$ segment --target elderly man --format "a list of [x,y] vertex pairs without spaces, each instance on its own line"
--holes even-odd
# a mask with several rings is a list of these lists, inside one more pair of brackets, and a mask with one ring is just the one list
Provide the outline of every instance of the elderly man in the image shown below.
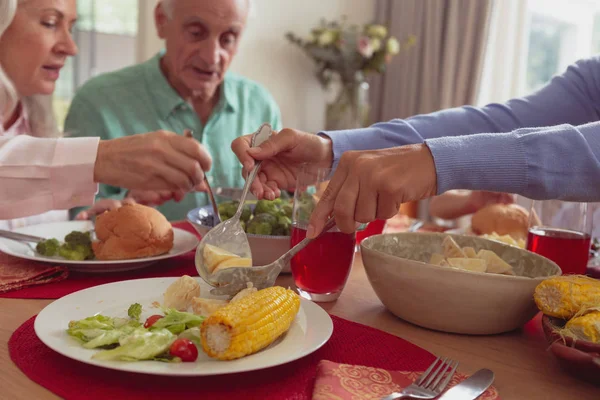
[[[75,96],[65,123],[65,131],[72,136],[96,136],[106,139],[162,129],[181,133],[189,128],[213,158],[213,168],[206,174],[211,184],[241,188],[244,182],[241,176],[241,167],[235,155],[230,149],[231,142],[239,135],[254,131],[264,122],[268,122],[277,130],[281,128],[280,111],[271,95],[259,84],[227,71],[236,53],[248,16],[250,0],[161,0],[155,8],[155,22],[159,37],[165,41],[165,49],[145,63],[96,77],[85,84]],[[198,192],[180,194],[134,191],[127,192],[122,188],[102,184],[97,198],[113,199],[116,204],[125,197],[145,204],[154,205],[170,220],[184,219],[188,210],[207,204],[206,194]],[[102,206],[86,214],[102,211]],[[74,216],[80,209],[71,211]]]

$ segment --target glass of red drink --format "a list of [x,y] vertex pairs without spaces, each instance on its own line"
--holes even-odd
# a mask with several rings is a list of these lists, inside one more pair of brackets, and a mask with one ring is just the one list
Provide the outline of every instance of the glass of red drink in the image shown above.
[[592,228],[592,215],[588,213],[588,203],[565,202],[556,200],[548,200],[546,201],[533,201],[530,213],[527,243],[527,250],[534,252],[547,258],[558,264],[564,274],[586,274],[589,260]]
[[[340,231],[335,227],[311,242],[291,260],[291,269],[299,294],[303,297],[316,302],[326,302],[336,300],[344,288],[354,260],[354,252],[356,241],[355,233],[347,234]],[[298,173],[296,190],[294,194],[294,204],[292,220],[291,241],[292,247],[306,237],[306,232],[311,214],[327,184],[331,169],[305,166]]]

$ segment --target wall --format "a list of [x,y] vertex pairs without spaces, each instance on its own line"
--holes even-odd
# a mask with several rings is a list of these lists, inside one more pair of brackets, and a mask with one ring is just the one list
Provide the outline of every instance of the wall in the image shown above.
[[[291,45],[284,36],[286,32],[291,31],[298,35],[306,36],[312,27],[319,23],[321,18],[338,19],[345,14],[350,22],[362,24],[373,20],[376,0],[311,0],[295,1],[269,0],[255,0],[253,15],[249,21],[238,53],[232,65],[231,70],[261,83],[269,89],[281,108],[284,125],[310,131],[321,130],[324,122],[325,94],[314,76],[314,63],[297,48]],[[138,44],[138,56],[140,60],[145,60],[161,48],[162,44],[156,37],[152,20],[154,2],[147,0],[148,6],[140,8],[140,36]]]

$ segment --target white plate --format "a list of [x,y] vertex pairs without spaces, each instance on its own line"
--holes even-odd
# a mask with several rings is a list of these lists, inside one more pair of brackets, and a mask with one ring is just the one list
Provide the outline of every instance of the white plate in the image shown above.
[[[95,351],[86,349],[66,333],[69,321],[82,319],[99,313],[112,317],[126,317],[128,307],[135,302],[143,305],[143,319],[159,311],[151,306],[154,301],[162,302],[163,292],[178,278],[154,278],[150,279],[131,280],[102,285],[83,290],[58,299],[43,309],[36,318],[34,326],[37,335],[43,343],[55,351],[65,356],[81,362],[111,369],[148,374],[179,376],[198,376],[226,374],[263,369],[287,363],[311,354],[327,342],[333,331],[333,325],[330,316],[319,306],[302,298],[300,310],[288,332],[267,348],[259,352],[240,359],[229,361],[221,361],[210,358],[200,350],[197,362],[176,364],[151,361],[130,362],[108,361],[98,361],[91,358]],[[198,278],[203,297],[218,298],[210,294],[208,285]]]
[[[16,257],[42,262],[65,265],[72,270],[86,272],[109,272],[133,270],[143,268],[157,261],[170,258],[184,254],[196,248],[199,242],[196,236],[184,230],[173,228],[174,234],[174,245],[170,252],[159,256],[125,260],[109,261],[94,260],[82,261],[67,260],[60,257],[45,257],[38,254],[35,250],[35,244],[15,241],[5,238],[0,238],[0,251]],[[72,231],[87,231],[93,229],[93,223],[89,221],[68,221],[33,225],[13,230],[15,232],[47,238],[55,238],[62,241],[66,235]]]

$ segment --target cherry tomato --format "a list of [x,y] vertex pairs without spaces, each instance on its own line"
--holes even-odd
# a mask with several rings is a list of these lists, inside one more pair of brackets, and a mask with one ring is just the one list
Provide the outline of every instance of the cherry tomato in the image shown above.
[[197,348],[193,342],[187,339],[181,338],[173,342],[170,348],[170,353],[172,356],[179,357],[184,362],[191,362],[196,361],[198,356],[198,352]]
[[149,317],[148,317],[145,322],[144,324],[144,328],[148,328],[152,326],[157,321],[164,317],[161,315],[153,315]]

